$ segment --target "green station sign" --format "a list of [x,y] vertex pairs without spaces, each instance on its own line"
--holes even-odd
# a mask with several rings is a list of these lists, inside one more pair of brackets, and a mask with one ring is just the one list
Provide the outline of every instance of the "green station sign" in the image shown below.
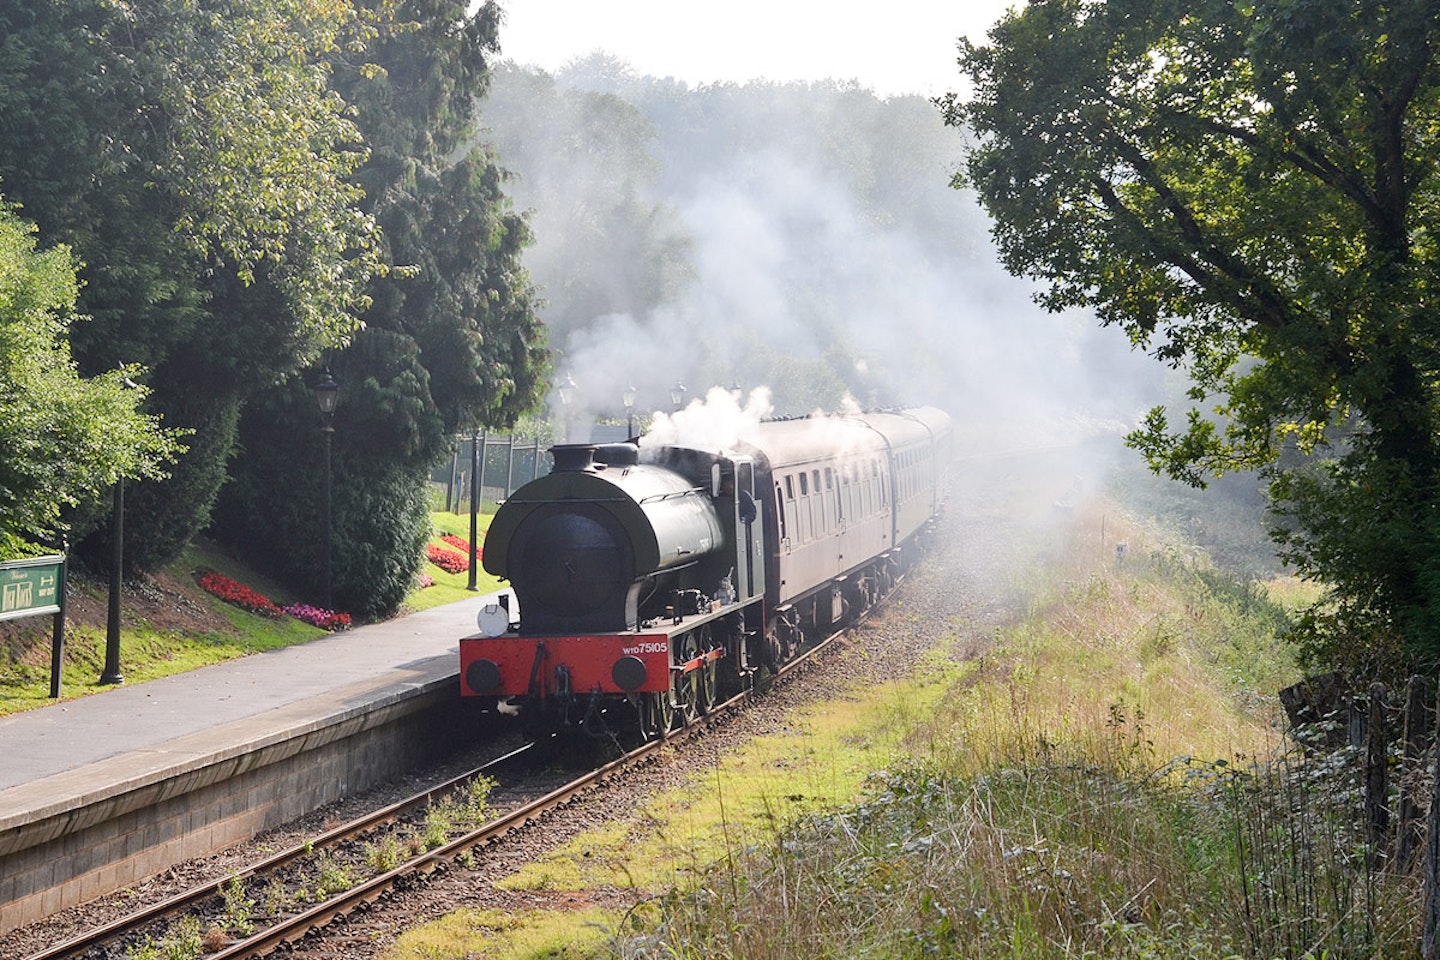
[[45,614],[57,614],[61,612],[61,598],[60,591],[63,587],[65,558],[59,555],[0,563],[0,621]]

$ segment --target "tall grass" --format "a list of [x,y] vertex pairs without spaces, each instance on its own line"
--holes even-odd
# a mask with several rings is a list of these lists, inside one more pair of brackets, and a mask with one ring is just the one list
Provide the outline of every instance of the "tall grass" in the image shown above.
[[1125,531],[1130,548],[1122,565],[1082,542],[1038,583],[1031,608],[909,733],[907,754],[872,779],[863,802],[778,825],[764,843],[728,853],[688,885],[642,907],[633,918],[646,932],[615,939],[613,953],[626,957],[826,958],[831,957],[1376,957],[1414,954],[1418,893],[1409,879],[1369,870],[1351,757],[1321,757],[1274,729],[1273,692],[1294,677],[1288,653],[1274,638],[1285,615],[1258,589],[1187,559],[1138,528]]

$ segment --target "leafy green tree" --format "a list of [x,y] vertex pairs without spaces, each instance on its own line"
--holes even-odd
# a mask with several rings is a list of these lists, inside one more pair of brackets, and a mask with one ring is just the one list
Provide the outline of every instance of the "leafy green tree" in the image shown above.
[[248,394],[292,373],[354,333],[372,275],[381,270],[376,223],[359,207],[360,189],[350,177],[365,157],[358,130],[329,85],[328,57],[362,43],[385,23],[388,8],[377,2],[364,18],[348,5],[316,0],[168,0],[139,4],[110,0],[0,3],[0,181],[47,235],[69,244],[83,263],[79,308],[93,320],[74,332],[73,349],[82,370],[92,373],[139,362],[154,372],[150,408],[167,415],[167,423],[194,429],[189,450],[164,483],[142,484],[127,504],[132,560],[142,568],[165,560],[206,523],[234,444],[239,411]]
[[0,561],[52,551],[58,536],[66,533],[65,513],[103,499],[119,477],[157,476],[180,449],[173,432],[162,430],[157,419],[137,411],[147,391],[128,382],[127,373],[138,376],[138,369],[119,369],[88,379],[80,376],[69,352],[68,333],[77,318],[73,311],[77,295],[76,267],[67,247],[37,249],[35,228],[23,221],[12,207],[0,199]]
[[[1159,407],[1130,438],[1155,469],[1198,485],[1207,475],[1254,466],[1265,469],[1280,518],[1276,533],[1287,559],[1332,590],[1304,624],[1312,655],[1365,670],[1437,665],[1440,654],[1440,319],[1436,303],[1440,198],[1436,144],[1440,104],[1440,4],[1433,0],[1339,3],[1328,0],[1043,0],[1001,19],[983,46],[961,41],[960,65],[974,92],[941,99],[947,121],[974,132],[959,186],[973,186],[995,220],[994,235],[1006,268],[1049,285],[1039,300],[1053,310],[1089,306],[1160,360],[1190,372],[1196,405],[1215,399],[1214,415],[1192,408],[1179,426]],[[1287,448],[1310,455],[1298,466],[1279,459]]]
[[[325,362],[342,385],[333,438],[333,602],[352,613],[375,617],[395,610],[418,571],[430,530],[424,490],[430,469],[446,452],[456,430],[507,426],[535,403],[548,360],[528,275],[519,264],[530,231],[504,195],[505,176],[492,156],[472,142],[474,110],[488,83],[487,55],[494,51],[499,10],[492,2],[467,15],[466,3],[449,0],[405,0],[395,21],[363,50],[337,51],[333,82],[354,113],[371,155],[356,177],[366,196],[361,208],[383,229],[383,255],[396,268],[372,281],[362,332]],[[324,534],[318,509],[294,515],[294,502],[317,505],[324,472],[311,458],[321,449],[318,416],[307,386],[321,377],[317,368],[268,392],[243,418],[240,432],[246,453],[235,469],[237,480],[219,509],[220,536],[257,556],[291,581],[318,595]],[[278,515],[293,516],[291,523],[270,522]]]

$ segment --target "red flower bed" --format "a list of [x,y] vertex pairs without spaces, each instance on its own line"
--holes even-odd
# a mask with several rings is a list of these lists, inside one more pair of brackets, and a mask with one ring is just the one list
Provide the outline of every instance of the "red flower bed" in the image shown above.
[[[471,547],[469,541],[456,535],[450,534],[443,534],[440,539],[452,546],[468,557]],[[476,549],[476,556],[477,560],[483,556],[483,549]]]
[[211,571],[203,574],[198,583],[203,589],[225,601],[260,615],[278,618],[283,615],[281,609],[269,598],[238,582],[221,574]]
[[467,556],[431,543],[427,548],[427,560],[449,573],[454,574],[469,571],[469,561]]

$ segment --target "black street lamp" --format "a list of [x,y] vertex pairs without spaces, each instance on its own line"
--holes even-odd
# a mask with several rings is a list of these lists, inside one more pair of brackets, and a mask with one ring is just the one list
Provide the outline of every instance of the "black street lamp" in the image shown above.
[[673,406],[676,411],[680,410],[684,402],[687,391],[686,387],[681,383],[677,382],[671,389],[670,394]]
[[324,371],[324,379],[314,387],[318,407],[322,417],[323,425],[325,470],[323,507],[324,547],[322,557],[322,576],[324,587],[324,605],[327,610],[332,609],[332,459],[333,417],[338,401],[339,385],[327,367]]
[[468,577],[467,590],[478,591],[477,549],[478,545],[478,516],[483,487],[484,453],[482,449],[480,428],[478,421],[472,430],[471,446],[470,497]]
[[637,397],[637,391],[633,384],[626,387],[622,394],[622,402],[626,411],[627,423],[627,431],[626,440],[631,439],[635,436],[634,425],[634,413]]
[[571,431],[571,408],[573,403],[576,386],[572,376],[567,373],[565,380],[557,387],[563,413],[563,435],[562,442],[569,443]]
[[[106,651],[105,662],[98,683],[110,685],[123,683],[123,676],[120,665],[121,609],[121,600],[123,565],[123,549],[124,479],[123,474],[117,477],[112,489],[113,500],[111,530],[112,550],[107,613]],[[121,385],[127,389],[133,389],[137,385],[123,374],[122,366]]]

